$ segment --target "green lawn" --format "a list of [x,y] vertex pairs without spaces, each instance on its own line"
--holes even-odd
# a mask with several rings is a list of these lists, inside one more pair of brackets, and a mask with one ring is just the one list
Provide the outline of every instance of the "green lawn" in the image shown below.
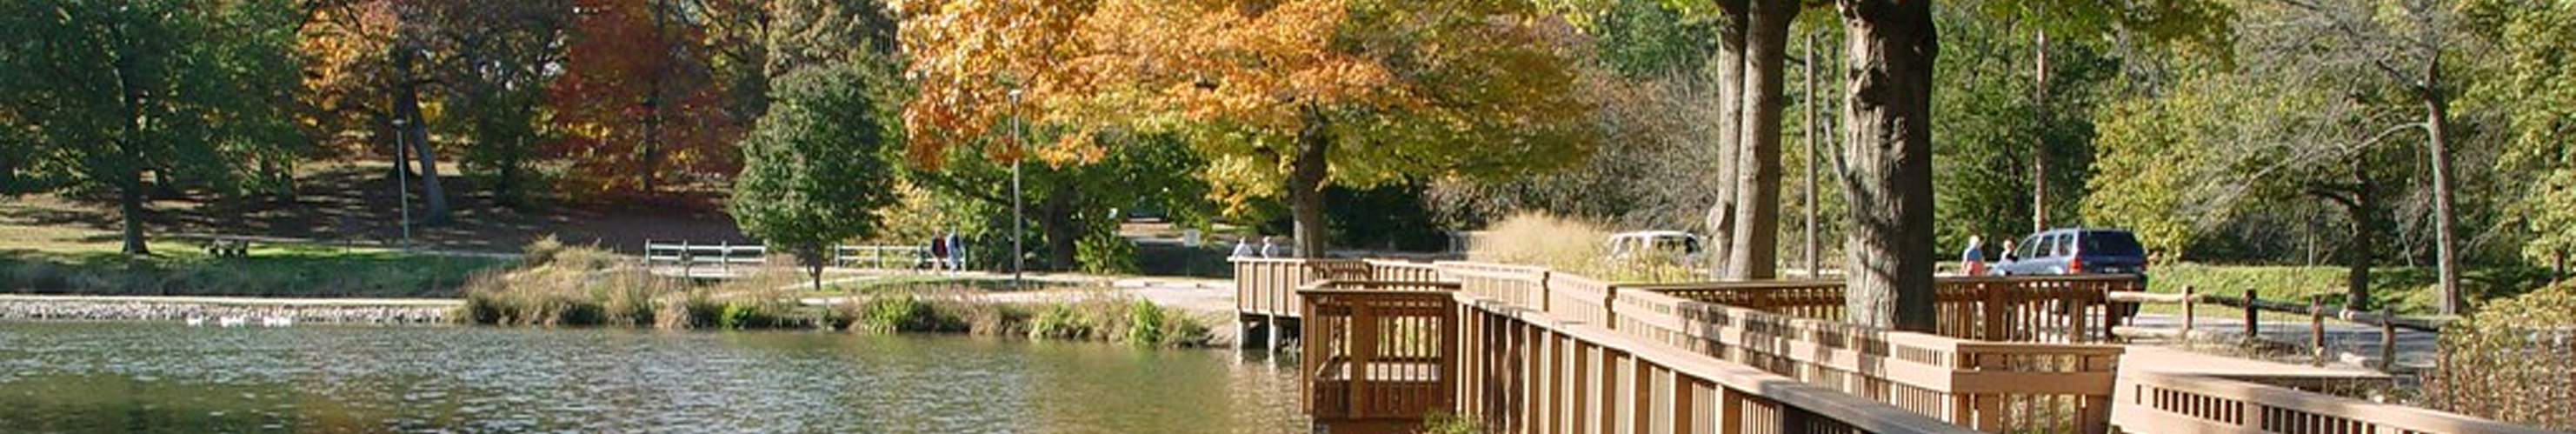
[[315,297],[453,297],[461,283],[476,272],[511,265],[513,260],[406,253],[384,248],[257,244],[246,258],[219,258],[208,255],[202,245],[184,239],[151,238],[152,256],[132,257],[118,253],[119,239],[113,232],[68,225],[38,225],[12,221],[0,223],[0,292],[68,293],[110,295],[225,295]]

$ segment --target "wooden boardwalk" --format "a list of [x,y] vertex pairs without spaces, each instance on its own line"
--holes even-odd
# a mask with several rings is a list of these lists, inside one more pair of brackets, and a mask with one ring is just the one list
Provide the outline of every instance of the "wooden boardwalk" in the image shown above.
[[2433,411],[2328,396],[2240,379],[2263,373],[2281,377],[2373,375],[2099,343],[2128,311],[2106,294],[2139,289],[2134,277],[1946,278],[1937,283],[1941,315],[1935,333],[1896,332],[1840,323],[1841,290],[1836,282],[1776,282],[1645,285],[1610,283],[1537,268],[1473,263],[1265,259],[1236,262],[1238,313],[1268,321],[1295,321],[1306,412],[1330,432],[1411,432],[1431,413],[1461,414],[1498,433],[1681,433],[2033,432],[2038,433],[2178,432],[2354,433],[2361,432],[2468,432],[2539,433],[2544,431]]

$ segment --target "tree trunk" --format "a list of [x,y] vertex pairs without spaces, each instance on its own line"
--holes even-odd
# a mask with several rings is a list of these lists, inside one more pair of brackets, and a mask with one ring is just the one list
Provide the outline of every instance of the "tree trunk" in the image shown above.
[[1853,59],[1847,109],[1852,122],[1847,128],[1843,182],[1849,208],[1846,236],[1847,311],[1850,322],[1907,331],[1933,331],[1937,321],[1933,296],[1935,254],[1931,162],[1931,78],[1939,46],[1928,0],[1841,0],[1837,3],[1846,24],[1848,56]]
[[403,136],[403,144],[412,148],[419,163],[418,173],[422,188],[426,212],[423,223],[433,225],[445,223],[449,215],[449,208],[441,186],[433,146],[429,143],[418,97],[419,80],[413,77],[412,61],[416,51],[407,48],[406,44],[397,43],[393,57],[394,67],[400,76],[396,87],[395,116],[408,124],[399,127],[397,133]]
[[[2032,217],[2032,233],[2048,230],[2048,215],[2047,197],[2048,171],[2047,160],[2048,150],[2045,138],[2045,126],[2047,122],[2049,77],[2048,73],[2047,46],[2048,40],[2044,26],[2040,26],[2036,36],[2034,107],[2032,129],[2032,146],[2030,156],[2030,178]],[[2038,7],[2045,7],[2043,2]]]
[[1037,208],[1039,225],[1046,242],[1046,264],[1053,270],[1072,270],[1078,268],[1077,245],[1087,227],[1085,216],[1077,215],[1072,204],[1080,202],[1074,196],[1080,193],[1068,182],[1054,182],[1047,197]]
[[656,88],[645,99],[643,105],[646,111],[644,126],[644,136],[641,142],[641,159],[637,173],[639,177],[640,192],[648,197],[654,196],[658,190],[657,177],[661,159],[660,140],[660,129],[662,122],[659,83],[656,79],[650,86]]
[[1816,79],[1819,70],[1817,66],[1825,57],[1816,50],[1817,33],[1810,31],[1804,39],[1806,57],[1804,82],[1805,92],[1805,115],[1804,136],[1806,143],[1805,185],[1802,193],[1804,218],[1802,229],[1802,262],[1809,278],[1817,276],[1819,268],[1817,229],[1819,212],[1817,208],[1818,180],[1818,168],[1821,164],[1819,148],[1825,129],[1820,123]]
[[1791,23],[1803,6],[1798,0],[1752,0],[1748,6],[1744,78],[1742,102],[1744,112],[1736,174],[1736,225],[1729,262],[1729,276],[1738,279],[1770,279],[1775,277],[1778,262],[1780,166],[1783,126],[1785,61]]
[[119,181],[119,196],[122,242],[122,252],[127,255],[140,256],[150,254],[144,234],[142,219],[146,213],[141,175],[138,171],[127,170]]
[[2418,86],[2417,92],[2425,106],[2431,164],[2431,179],[2434,190],[2434,204],[2436,235],[2436,262],[2442,314],[2461,314],[2466,307],[2458,286],[2458,280],[2455,244],[2452,184],[2450,180],[2451,164],[2448,149],[2448,135],[2447,96],[2442,91],[2438,51],[2428,56],[2424,74],[2427,79]]
[[830,258],[823,253],[826,248],[816,247],[809,247],[807,249],[806,259],[813,290],[819,292],[823,290],[822,279],[822,272],[825,265]]
[[2355,181],[2352,201],[2346,204],[2351,221],[2351,245],[2348,252],[2347,293],[2346,306],[2358,308],[2370,305],[2370,268],[2373,264],[2376,245],[2373,237],[2377,232],[2377,223],[2372,211],[2376,205],[2374,180],[2368,170],[2366,154],[2357,152],[2350,164]]
[[1327,121],[1317,109],[1309,108],[1303,116],[1305,124],[1296,140],[1288,191],[1293,222],[1293,242],[1295,258],[1324,258],[1328,243],[1328,230],[1324,212],[1324,186],[1328,173],[1331,142]]
[[1716,203],[1712,204],[1706,216],[1707,233],[1705,241],[1709,248],[1706,254],[1711,278],[1726,278],[1731,270],[1728,262],[1733,258],[1735,225],[1736,175],[1742,117],[1741,96],[1744,64],[1745,30],[1749,25],[1745,0],[1718,0],[1720,16],[1716,74],[1718,89],[1717,153],[1715,163],[1717,172],[1715,190]]

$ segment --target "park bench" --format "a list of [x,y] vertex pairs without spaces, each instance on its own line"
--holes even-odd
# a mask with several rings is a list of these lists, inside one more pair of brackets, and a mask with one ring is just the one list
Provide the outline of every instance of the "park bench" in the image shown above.
[[247,257],[249,253],[250,243],[247,239],[228,237],[214,237],[207,241],[205,247],[208,254],[219,258],[228,257]]

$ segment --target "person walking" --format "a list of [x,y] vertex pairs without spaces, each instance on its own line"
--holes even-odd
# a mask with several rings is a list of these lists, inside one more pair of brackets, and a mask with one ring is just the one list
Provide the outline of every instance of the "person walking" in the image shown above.
[[930,244],[930,252],[931,260],[928,266],[931,270],[936,271],[944,270],[948,259],[950,255],[950,247],[946,238],[938,236],[934,236]]
[[1966,248],[1962,252],[1960,258],[1962,270],[1966,275],[1973,276],[1984,275],[1982,240],[1979,235],[1971,235]]
[[950,259],[947,265],[952,271],[963,271],[963,264],[968,261],[967,248],[961,236],[951,229],[944,238],[950,247]]
[[2016,246],[2015,241],[2008,239],[2004,239],[2001,245],[2002,248],[1998,255],[1997,263],[2008,263],[2018,261],[2019,257],[2015,250]]
[[1278,247],[1274,242],[1273,236],[1263,236],[1260,248],[1260,256],[1267,258],[1275,258],[1279,257]]
[[1237,240],[1230,255],[1231,258],[1250,258],[1256,255],[1250,242],[1250,237],[1237,238]]

